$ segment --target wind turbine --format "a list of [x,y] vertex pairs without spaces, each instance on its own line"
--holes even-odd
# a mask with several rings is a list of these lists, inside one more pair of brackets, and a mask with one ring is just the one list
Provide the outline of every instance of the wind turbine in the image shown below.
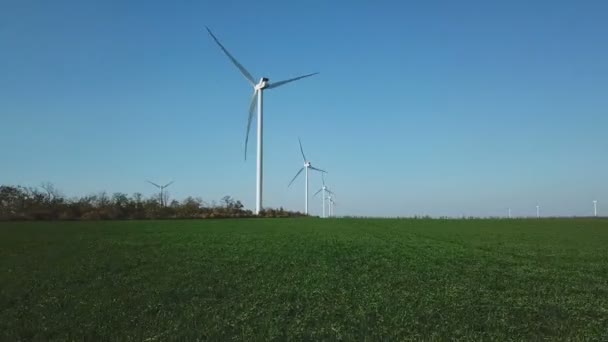
[[537,218],[540,218],[540,206],[538,205],[536,205],[536,214]]
[[335,202],[332,195],[335,193],[331,192],[328,197],[329,201],[329,217],[332,217],[333,215],[333,207],[335,203]]
[[326,193],[332,194],[332,193],[326,185],[324,179],[324,173],[322,173],[322,186],[313,196],[313,197],[320,193],[322,191],[323,191],[322,198],[323,196],[322,202],[323,206],[322,215],[323,218],[326,218],[326,205],[325,201],[326,197]]
[[163,204],[164,198],[164,189],[171,185],[174,181],[172,181],[164,185],[159,185],[155,183],[148,180],[147,181],[145,181],[160,189],[160,203],[161,207],[164,207],[164,202]]
[[311,165],[310,161],[307,160],[303,151],[302,145],[300,139],[298,139],[301,152],[304,163],[303,167],[299,170],[290,182],[288,186],[289,187],[301,173],[305,170],[305,214],[308,215],[308,179],[309,169],[317,171],[323,173],[327,173],[326,171],[316,168]]
[[512,218],[511,212],[511,208],[508,208],[508,217],[509,219]]
[[594,212],[594,217],[597,217],[597,200],[593,200]]
[[256,209],[255,213],[259,214],[262,209],[263,171],[263,94],[264,90],[276,88],[291,82],[295,81],[318,74],[318,72],[304,75],[281,81],[270,83],[268,78],[262,77],[257,83],[254,78],[227,50],[219,41],[207,26],[206,28],[208,32],[224,53],[239,70],[242,74],[249,82],[253,88],[253,93],[250,104],[246,133],[245,148],[245,158],[246,160],[248,139],[250,128],[257,101],[257,152],[256,175]]

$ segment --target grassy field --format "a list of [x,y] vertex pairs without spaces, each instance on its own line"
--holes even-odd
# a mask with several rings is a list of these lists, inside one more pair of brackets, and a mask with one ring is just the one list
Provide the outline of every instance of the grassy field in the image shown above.
[[255,219],[247,220],[20,223],[0,223],[0,340],[189,340],[316,340],[491,339],[608,340],[608,221],[587,219],[569,220],[456,220]]

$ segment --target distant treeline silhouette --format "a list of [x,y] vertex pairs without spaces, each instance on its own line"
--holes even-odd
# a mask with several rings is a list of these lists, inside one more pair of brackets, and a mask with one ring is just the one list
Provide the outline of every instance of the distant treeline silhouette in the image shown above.
[[131,196],[120,192],[109,195],[105,192],[74,198],[67,198],[50,183],[44,183],[39,188],[18,186],[0,186],[0,220],[113,220],[136,219],[197,219],[220,218],[275,217],[284,217],[305,216],[301,213],[287,211],[282,208],[276,209],[266,209],[257,216],[250,210],[244,209],[242,202],[226,195],[217,204],[214,200],[211,204],[206,203],[199,197],[188,197],[181,201],[173,200],[169,202],[167,197],[162,200],[159,195],[146,198],[140,193],[135,193]]

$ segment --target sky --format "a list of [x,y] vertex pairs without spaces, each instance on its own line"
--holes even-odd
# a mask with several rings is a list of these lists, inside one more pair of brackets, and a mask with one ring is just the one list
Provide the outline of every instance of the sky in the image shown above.
[[[327,170],[327,186],[336,193],[335,215],[378,216],[504,216],[511,207],[514,216],[533,216],[539,204],[543,215],[590,215],[594,199],[608,215],[608,26],[606,1],[308,1],[60,1],[0,0],[0,184],[34,186],[50,181],[67,196],[87,195],[101,191],[152,194],[156,189],[144,181],[176,182],[168,188],[172,198],[199,196],[209,202],[230,194],[251,209],[255,207],[255,130],[251,132],[248,159],[244,161],[244,141],[251,87],[203,29],[208,25],[225,46],[256,78],[264,76],[276,81],[312,72],[321,74],[265,92],[264,205],[304,211],[304,178],[286,186],[302,165],[298,144],[298,136],[312,165]],[[309,199],[312,214],[321,213],[321,196]],[[311,173],[311,194],[321,187],[320,175]]]

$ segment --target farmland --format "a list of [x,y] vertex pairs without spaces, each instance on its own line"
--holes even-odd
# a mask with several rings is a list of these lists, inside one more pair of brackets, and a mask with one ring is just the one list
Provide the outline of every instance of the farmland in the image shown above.
[[608,340],[608,219],[479,220],[315,219],[284,219],[0,223],[0,340],[271,340],[314,340],[493,339]]

